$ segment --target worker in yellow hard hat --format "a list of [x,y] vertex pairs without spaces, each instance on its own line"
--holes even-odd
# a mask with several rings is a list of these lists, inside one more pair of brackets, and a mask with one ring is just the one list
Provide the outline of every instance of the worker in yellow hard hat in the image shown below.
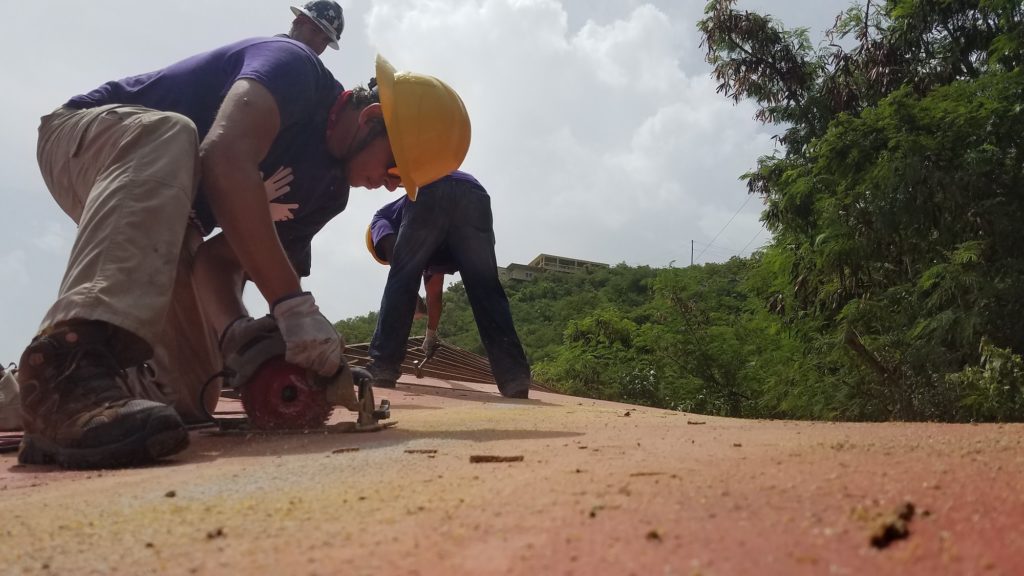
[[[408,198],[415,198],[420,182],[430,182],[450,166],[461,162],[468,149],[470,130],[467,113],[457,93],[440,80],[421,74],[395,71],[385,58],[377,57],[377,75],[366,88],[360,87],[342,94],[333,109],[327,130],[329,155],[318,155],[298,150],[265,183],[269,205],[279,239],[296,273],[302,278],[311,272],[311,242],[314,235],[347,205],[349,186],[397,188],[402,185]],[[196,263],[196,278],[210,328],[219,338],[222,356],[232,355],[232,347],[244,344],[246,327],[257,329],[245,308],[241,296],[247,278],[226,239],[221,235],[206,242],[199,250]],[[354,126],[367,117],[372,128],[363,135],[337,138],[337,134],[347,134],[346,117]],[[339,171],[333,159],[340,158],[343,162]],[[414,113],[403,111],[408,105]]]
[[[468,149],[471,128],[463,102],[451,88],[433,76],[397,71],[382,57],[377,57],[377,86],[346,92],[311,49],[293,40],[275,37],[246,39],[192,57],[153,72],[112,81],[74,97],[43,118],[39,130],[38,158],[44,181],[61,208],[78,224],[76,240],[58,296],[18,364],[25,433],[18,461],[28,464],[55,464],[76,468],[111,468],[148,462],[180,452],[188,443],[187,420],[198,419],[215,403],[216,389],[203,399],[204,384],[222,365],[212,334],[221,330],[222,343],[252,324],[237,294],[238,278],[251,278],[265,298],[285,344],[285,360],[323,376],[337,375],[343,366],[343,342],[310,293],[305,291],[273,220],[261,174],[274,175],[287,165],[295,177],[278,201],[296,205],[291,219],[293,246],[303,246],[327,214],[343,210],[349,186],[398,188],[414,197],[419,187],[459,167]],[[238,265],[203,272],[194,266],[207,246],[215,256],[229,255]],[[207,245],[200,240],[217,226],[224,235]],[[124,386],[126,371],[134,379]]]

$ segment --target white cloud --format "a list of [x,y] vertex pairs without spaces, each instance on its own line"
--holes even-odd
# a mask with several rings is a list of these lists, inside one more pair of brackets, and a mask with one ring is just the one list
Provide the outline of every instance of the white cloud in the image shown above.
[[[756,198],[736,215],[747,194],[739,175],[755,166],[757,156],[771,150],[771,142],[753,119],[750,105],[735,106],[714,91],[695,28],[704,0],[379,0],[365,3],[343,0],[348,24],[338,52],[327,50],[322,59],[347,86],[364,83],[372,72],[372,53],[379,50],[398,67],[437,75],[459,90],[473,119],[473,145],[464,167],[479,177],[492,195],[499,263],[526,262],[541,251],[613,263],[664,265],[689,263],[690,240],[708,243],[732,215],[737,216],[703,258],[723,259],[749,242],[760,231]],[[149,7],[129,0],[98,0],[90,10],[67,12],[58,0],[40,0],[13,6],[16,21],[46,21],[52,42],[38,43],[36,27],[16,27],[0,39],[9,54],[31,44],[34,50],[6,63],[7,76],[32,89],[0,92],[0,150],[10,161],[5,168],[8,207],[16,216],[0,234],[7,252],[0,264],[19,272],[29,283],[4,283],[2,300],[16,306],[0,342],[0,360],[21,351],[55,294],[73,237],[73,228],[46,193],[34,163],[37,119],[68,97],[111,79],[148,70],[238,38],[285,31],[292,17],[286,6],[277,0],[224,0],[215,4],[181,3]],[[363,244],[364,229],[375,209],[395,196],[354,188],[348,209],[314,241],[313,276],[305,282],[329,318],[363,315],[378,306],[388,270],[371,260]],[[748,1],[741,8],[772,10],[786,23],[824,27],[847,0]],[[153,34],[124,27],[122,14],[158,13],[162,31],[189,30],[189,34]],[[256,290],[250,288],[247,300],[258,314],[266,310]]]
[[572,44],[584,58],[590,59],[599,78],[611,85],[652,94],[664,94],[672,90],[675,84],[684,79],[676,52],[685,43],[681,40],[688,36],[686,27],[675,26],[664,13],[651,5],[643,5],[632,11],[626,19],[618,20],[609,25],[604,26],[588,21],[576,36]]
[[27,253],[21,249],[16,249],[0,254],[0,271],[3,277],[3,282],[20,286],[25,286],[29,284],[29,277],[27,264],[28,260]]
[[43,253],[50,257],[65,257],[70,250],[73,239],[74,229],[69,222],[63,225],[53,221],[49,221],[38,227],[40,229],[36,236],[32,239],[32,244]]
[[[525,261],[539,252],[553,252],[602,261],[661,264],[678,255],[679,246],[706,233],[700,224],[698,207],[712,205],[731,215],[744,199],[745,188],[737,179],[772,143],[751,120],[750,106],[736,107],[717,94],[705,71],[683,71],[679,54],[696,43],[694,21],[675,21],[653,4],[644,4],[603,23],[586,20],[576,32],[569,30],[562,4],[552,1],[515,2],[508,0],[446,2],[403,2],[378,6],[368,16],[369,33],[400,67],[427,66],[461,90],[474,119],[474,144],[465,168],[476,173],[492,191],[499,242],[499,259]],[[749,237],[759,226],[755,218],[736,221],[750,227],[743,234]],[[407,17],[394,21],[393,12],[406,10]]]

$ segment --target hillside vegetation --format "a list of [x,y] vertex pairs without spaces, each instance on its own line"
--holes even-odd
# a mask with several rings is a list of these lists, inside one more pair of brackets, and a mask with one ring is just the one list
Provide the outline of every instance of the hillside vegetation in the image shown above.
[[[829,341],[823,334],[806,331],[770,310],[763,253],[751,258],[684,268],[655,269],[620,265],[574,275],[546,274],[530,282],[511,281],[506,287],[518,331],[534,370],[535,378],[570,394],[710,414],[750,417],[877,420],[897,418],[892,402],[898,390],[887,389],[841,340]],[[938,384],[926,393],[931,411],[910,416],[917,419],[968,420],[1020,420],[1023,372],[1018,355],[963,366],[955,372],[930,374]],[[463,286],[458,282],[446,291],[440,334],[446,342],[484,354]],[[348,342],[368,342],[376,322],[376,312],[337,323]],[[422,320],[413,327],[413,335],[422,334]]]

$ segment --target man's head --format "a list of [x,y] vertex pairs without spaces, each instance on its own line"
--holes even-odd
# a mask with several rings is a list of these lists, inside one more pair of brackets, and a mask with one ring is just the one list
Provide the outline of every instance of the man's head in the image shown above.
[[[447,84],[431,76],[409,72],[396,72],[387,60],[378,55],[376,82],[363,94],[353,90],[353,103],[357,112],[338,116],[328,138],[328,147],[333,155],[346,161],[346,173],[350,185],[371,188],[384,186],[392,191],[402,184],[410,199],[415,201],[418,188],[445,176],[460,166],[468,151],[471,130],[469,118],[461,98]],[[367,97],[369,103],[360,106],[359,98]]]
[[339,40],[344,28],[344,20],[342,8],[338,3],[332,0],[315,0],[305,3],[301,8],[292,6],[291,11],[295,15],[289,35],[293,39],[307,45],[318,55],[322,54],[328,45],[337,50]]
[[335,157],[343,161],[346,178],[350,186],[373,189],[384,186],[393,191],[400,183],[398,176],[389,176],[389,170],[394,169],[395,163],[387,135],[378,93],[372,79],[369,87],[357,87],[342,95],[340,102],[347,101],[339,110],[337,105],[328,120],[327,135],[327,150]]

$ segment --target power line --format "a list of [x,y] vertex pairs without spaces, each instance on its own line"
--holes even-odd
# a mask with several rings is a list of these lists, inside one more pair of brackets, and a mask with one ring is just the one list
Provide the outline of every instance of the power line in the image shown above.
[[706,250],[706,252],[709,257],[720,256],[729,256],[737,255],[741,254],[737,251],[720,247],[711,247]]
[[748,241],[741,251],[741,253],[747,249],[762,233],[765,230],[762,228],[763,229],[759,229],[757,233],[752,237],[750,241]]
[[744,202],[739,208],[714,237],[711,241],[695,259],[699,261],[701,256],[711,247],[721,234],[732,222],[735,218],[743,209],[747,204],[752,196],[752,194],[748,194]]
[[[743,257],[748,247],[756,241],[765,231],[762,227],[754,235],[740,250],[722,246],[716,246],[693,240],[691,240],[691,244],[699,244],[706,247],[702,253],[707,253],[712,256],[718,255],[721,256],[738,256]],[[691,258],[694,256],[691,252]]]
[[739,253],[740,251],[726,246],[718,245],[713,246],[699,241],[694,241],[695,243],[703,246],[707,246],[709,249],[716,250],[723,250],[734,253]]

